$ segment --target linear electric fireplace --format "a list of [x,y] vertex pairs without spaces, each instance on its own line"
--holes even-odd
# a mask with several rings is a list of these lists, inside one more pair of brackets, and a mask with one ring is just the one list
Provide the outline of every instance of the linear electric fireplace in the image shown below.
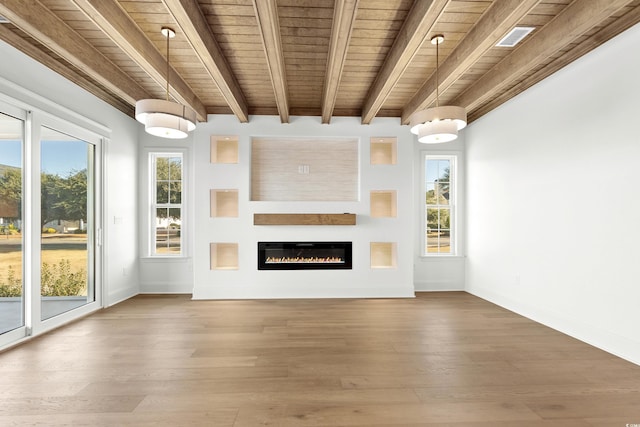
[[352,269],[352,242],[258,242],[258,270],[295,270],[308,269],[312,270],[321,269]]

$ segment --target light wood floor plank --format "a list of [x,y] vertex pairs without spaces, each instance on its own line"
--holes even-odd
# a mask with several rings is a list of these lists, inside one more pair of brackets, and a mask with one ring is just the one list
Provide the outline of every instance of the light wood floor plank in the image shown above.
[[187,295],[138,296],[0,354],[0,426],[51,426],[74,425],[103,426],[196,426],[237,427],[253,426],[466,427],[613,427],[640,422],[640,367],[468,294],[457,292],[418,295],[415,299],[209,301],[192,301]]

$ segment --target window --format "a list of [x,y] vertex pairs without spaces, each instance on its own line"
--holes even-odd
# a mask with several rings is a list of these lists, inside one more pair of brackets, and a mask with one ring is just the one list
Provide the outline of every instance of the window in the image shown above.
[[182,220],[184,211],[183,188],[183,155],[179,153],[150,153],[151,167],[152,198],[151,209],[151,219],[150,223],[152,227],[151,233],[152,239],[150,252],[152,256],[183,256]]
[[431,155],[426,155],[424,164],[425,178],[425,226],[424,251],[425,255],[442,254],[455,255],[454,241],[455,227],[455,156]]

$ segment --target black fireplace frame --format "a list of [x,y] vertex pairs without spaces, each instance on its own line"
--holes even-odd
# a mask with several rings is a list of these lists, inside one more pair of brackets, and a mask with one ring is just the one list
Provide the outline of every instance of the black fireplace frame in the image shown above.
[[[332,242],[318,241],[312,242],[290,241],[288,242],[258,242],[258,270],[329,270],[352,269],[352,242]],[[312,262],[270,263],[266,263],[266,250],[274,250],[303,251],[307,249],[333,251],[337,249],[344,249],[344,262],[339,263],[325,262],[316,263]]]

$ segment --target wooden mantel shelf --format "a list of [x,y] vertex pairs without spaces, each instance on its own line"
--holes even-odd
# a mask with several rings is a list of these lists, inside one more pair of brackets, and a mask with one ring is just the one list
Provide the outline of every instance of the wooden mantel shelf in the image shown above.
[[320,213],[312,214],[288,214],[266,213],[254,213],[254,225],[356,225],[356,214],[347,213],[335,214]]

